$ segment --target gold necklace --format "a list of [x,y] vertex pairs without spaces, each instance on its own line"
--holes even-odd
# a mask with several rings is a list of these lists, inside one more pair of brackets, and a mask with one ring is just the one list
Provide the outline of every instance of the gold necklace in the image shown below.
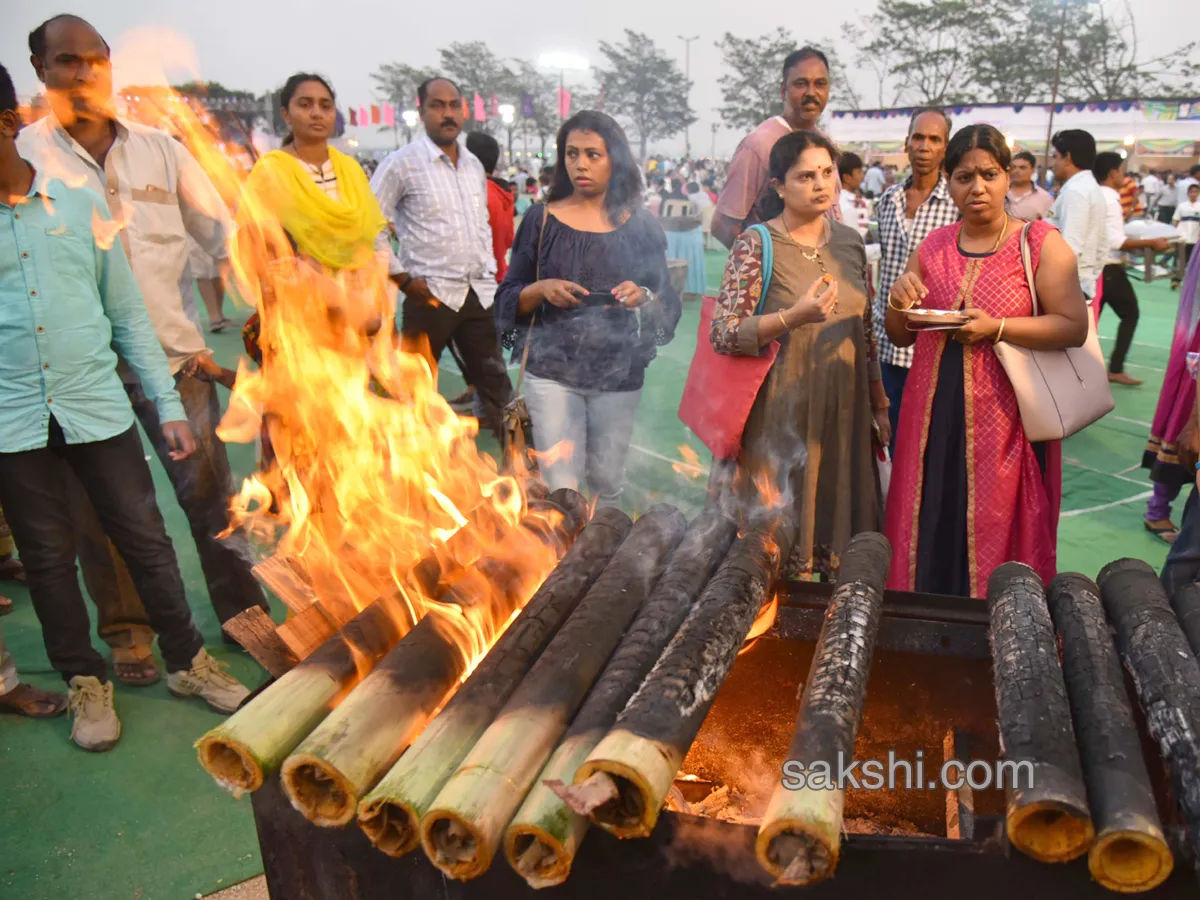
[[[1007,232],[1009,221],[1009,216],[1005,211],[1002,227],[988,255],[996,253],[1000,246]],[[962,232],[960,228],[958,240],[958,245],[959,249],[965,251],[961,243]]]
[[808,247],[797,240],[792,233],[793,229],[788,225],[787,218],[787,212],[785,208],[781,215],[781,220],[788,235],[798,247],[803,258],[810,262],[817,262],[824,274],[825,268],[821,255],[819,247],[812,248],[811,256],[808,251]]

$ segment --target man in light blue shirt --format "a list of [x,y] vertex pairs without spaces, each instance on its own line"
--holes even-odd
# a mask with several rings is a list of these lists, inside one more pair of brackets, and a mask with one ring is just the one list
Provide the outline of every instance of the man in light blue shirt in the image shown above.
[[1096,295],[1097,285],[1109,255],[1104,196],[1092,172],[1097,153],[1094,137],[1083,130],[1067,130],[1054,134],[1050,159],[1056,182],[1062,185],[1049,217],[1061,232],[1063,237],[1076,256],[1080,284],[1089,304]]
[[15,139],[21,125],[12,80],[0,65],[0,500],[26,568],[31,599],[42,627],[47,656],[68,683],[73,740],[86,750],[108,750],[121,735],[105,661],[91,645],[89,618],[79,586],[66,475],[70,469],[83,485],[104,527],[125,560],[158,635],[172,694],[199,697],[230,713],[248,693],[207,654],[188,607],[179,567],[161,515],[130,403],[117,370],[117,351],[129,363],[158,411],[162,433],[174,459],[183,459],[195,450],[195,442],[173,380],[122,247],[102,225],[109,215],[99,196],[36,172],[17,152]]

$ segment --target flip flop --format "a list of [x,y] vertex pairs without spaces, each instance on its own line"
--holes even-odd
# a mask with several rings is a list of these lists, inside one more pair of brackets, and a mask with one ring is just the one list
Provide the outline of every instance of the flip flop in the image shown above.
[[22,583],[26,583],[26,571],[22,562],[15,557],[10,556],[0,561],[0,579],[15,581]]
[[1154,523],[1148,520],[1144,520],[1144,525],[1147,531],[1156,537],[1168,544],[1173,544],[1178,536],[1178,528],[1168,521],[1164,524],[1160,524]]
[[161,672],[153,658],[146,658],[141,660],[125,661],[113,660],[113,667],[115,678],[121,683],[128,686],[141,687],[152,685],[158,682],[161,678]]
[[52,718],[62,715],[66,710],[68,705],[66,696],[37,688],[27,684],[18,684],[17,687],[6,693],[0,695],[0,713],[20,715],[30,718]]

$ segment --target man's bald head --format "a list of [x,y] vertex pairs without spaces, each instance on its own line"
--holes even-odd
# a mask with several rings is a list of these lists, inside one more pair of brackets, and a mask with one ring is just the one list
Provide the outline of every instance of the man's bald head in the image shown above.
[[62,14],[48,19],[29,34],[31,62],[40,81],[45,85],[47,97],[56,116],[65,126],[78,119],[106,119],[112,116],[112,76],[109,45],[90,23],[76,15]]
[[47,50],[48,31],[53,26],[59,23],[69,23],[91,29],[108,50],[108,44],[91,24],[81,17],[71,14],[58,14],[43,22],[28,35],[28,45],[31,56],[45,58]]

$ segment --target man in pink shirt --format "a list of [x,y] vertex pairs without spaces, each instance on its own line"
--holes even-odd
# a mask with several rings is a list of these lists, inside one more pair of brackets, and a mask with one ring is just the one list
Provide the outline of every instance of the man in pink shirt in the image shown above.
[[[818,130],[818,121],[828,102],[830,94],[830,80],[827,56],[817,48],[806,46],[790,54],[784,62],[781,91],[784,108],[783,114],[766,120],[741,141],[728,168],[726,181],[718,199],[712,223],[712,235],[728,248],[740,232],[755,221],[752,216],[759,195],[769,179],[769,159],[771,150],[779,138],[795,130]],[[840,221],[840,182],[829,214]]]

